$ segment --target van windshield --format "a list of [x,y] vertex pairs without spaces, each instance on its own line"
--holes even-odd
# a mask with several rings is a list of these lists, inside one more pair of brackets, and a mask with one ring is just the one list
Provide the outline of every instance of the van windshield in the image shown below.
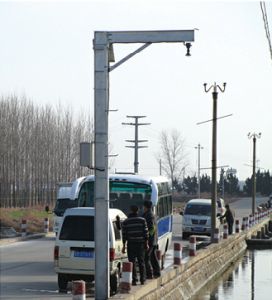
[[67,216],[64,220],[61,230],[59,239],[61,240],[82,241],[94,241],[94,217],[92,216]]
[[187,204],[184,214],[185,215],[196,215],[211,216],[211,207],[210,205],[198,204]]
[[77,207],[77,201],[66,198],[62,199],[57,199],[56,204],[54,209],[54,213],[58,216],[63,216],[64,213],[67,208],[70,208]]

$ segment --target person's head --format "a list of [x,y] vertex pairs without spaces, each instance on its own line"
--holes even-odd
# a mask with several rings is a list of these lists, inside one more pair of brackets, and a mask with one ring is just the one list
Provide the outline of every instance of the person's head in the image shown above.
[[148,200],[145,200],[143,205],[144,209],[145,212],[151,209],[152,207],[152,202]]
[[226,204],[225,207],[228,211],[230,208],[228,204]]
[[131,205],[130,208],[131,212],[135,214],[139,213],[138,212],[138,206],[134,205]]

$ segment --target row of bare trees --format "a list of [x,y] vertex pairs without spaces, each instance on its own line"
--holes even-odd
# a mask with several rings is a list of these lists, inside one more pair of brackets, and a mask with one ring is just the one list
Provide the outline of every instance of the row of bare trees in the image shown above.
[[48,105],[44,106],[36,106],[28,99],[15,96],[9,96],[0,98],[0,198],[2,207],[24,207],[28,206],[50,204],[55,200],[57,184],[61,182],[69,182],[75,178],[86,174],[89,171],[79,166],[79,144],[83,141],[91,141],[93,137],[93,130],[89,115],[81,114],[77,119],[70,109],[64,108],[60,105],[53,107]]

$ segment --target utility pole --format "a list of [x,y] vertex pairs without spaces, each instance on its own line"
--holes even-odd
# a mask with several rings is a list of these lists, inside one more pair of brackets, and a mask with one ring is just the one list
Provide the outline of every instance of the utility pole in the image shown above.
[[222,93],[225,91],[226,83],[223,83],[223,88],[222,88],[218,85],[215,83],[207,89],[207,83],[204,83],[204,90],[207,94],[212,88],[213,90],[212,94],[213,102],[213,116],[212,123],[213,121],[212,130],[212,203],[211,224],[211,242],[214,242],[214,236],[216,225],[216,212],[217,192],[217,178],[216,174],[217,168],[217,104],[218,94],[217,87]]
[[201,147],[200,142],[197,147],[194,148],[197,149],[198,149],[198,197],[200,200],[200,150],[205,148]]
[[122,125],[130,125],[135,127],[135,139],[133,140],[126,140],[127,142],[134,143],[134,146],[125,146],[128,148],[134,148],[134,173],[137,174],[138,174],[139,164],[138,153],[138,149],[141,148],[147,148],[147,146],[139,146],[139,143],[148,142],[148,140],[139,140],[138,135],[138,127],[144,125],[149,125],[152,123],[140,123],[137,121],[141,118],[145,118],[147,116],[127,116],[127,118],[134,118],[136,122],[132,123],[122,123]]
[[255,215],[256,203],[256,139],[261,137],[261,133],[255,134],[257,133],[248,133],[248,137],[249,139],[253,138],[253,164],[252,181],[252,215]]

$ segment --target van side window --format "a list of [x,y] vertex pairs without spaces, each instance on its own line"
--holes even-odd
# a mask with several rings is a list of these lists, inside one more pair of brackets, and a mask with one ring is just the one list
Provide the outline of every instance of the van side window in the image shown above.
[[122,231],[118,230],[118,227],[115,220],[113,223],[114,232],[116,241],[117,240],[121,240],[121,232]]

